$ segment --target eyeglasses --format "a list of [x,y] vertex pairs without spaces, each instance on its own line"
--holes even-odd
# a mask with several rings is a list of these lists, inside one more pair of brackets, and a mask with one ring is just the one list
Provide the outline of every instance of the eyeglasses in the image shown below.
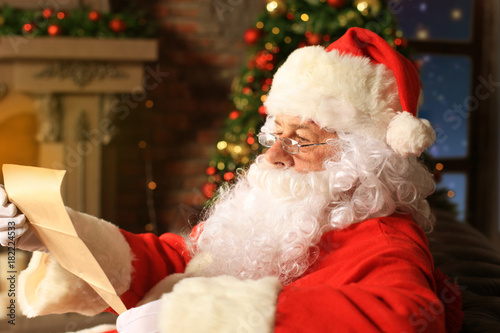
[[280,138],[280,137],[274,134],[268,133],[258,133],[258,139],[260,144],[266,147],[271,147],[275,144],[277,140],[280,140],[282,144],[282,148],[287,152],[291,154],[296,154],[300,152],[300,147],[318,146],[328,144],[328,142],[312,144],[308,144],[302,145],[296,141],[292,139],[284,137]]

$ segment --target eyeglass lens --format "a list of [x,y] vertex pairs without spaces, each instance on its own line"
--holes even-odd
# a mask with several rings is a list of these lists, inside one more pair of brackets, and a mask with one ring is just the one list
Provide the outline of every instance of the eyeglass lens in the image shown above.
[[285,152],[286,151],[293,153],[297,152],[299,147],[297,142],[291,139],[287,138],[282,138],[282,141]]
[[271,147],[276,141],[276,137],[273,135],[266,133],[261,133],[263,134],[259,135],[259,143],[266,147]]
[[287,138],[282,138],[280,139],[276,136],[268,133],[264,133],[261,135],[259,135],[259,142],[263,145],[267,147],[270,147],[274,145],[277,140],[281,140],[283,149],[291,153],[295,153],[298,152],[299,148],[298,143],[295,141],[291,139]]

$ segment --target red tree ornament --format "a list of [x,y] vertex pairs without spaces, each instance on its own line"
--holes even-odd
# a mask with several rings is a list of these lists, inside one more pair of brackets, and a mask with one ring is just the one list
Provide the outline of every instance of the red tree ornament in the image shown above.
[[250,28],[246,30],[244,34],[244,40],[247,45],[255,45],[258,41],[260,39],[262,32],[260,29],[256,28]]
[[227,182],[228,181],[232,180],[235,176],[233,172],[227,172],[224,174],[224,178]]
[[112,31],[116,33],[119,33],[124,32],[127,28],[127,26],[124,20],[118,18],[114,18],[116,19],[112,19],[109,23],[109,26]]
[[310,33],[311,34],[306,34],[307,42],[310,45],[319,45],[322,41],[322,37],[320,34]]
[[255,66],[261,71],[269,71],[273,69],[274,63],[274,57],[269,51],[265,50],[260,50],[256,55],[255,62],[256,60]]
[[217,189],[217,185],[213,183],[205,183],[202,188],[202,193],[209,199],[213,197],[215,192]]
[[23,32],[27,34],[31,34],[35,29],[35,25],[31,23],[27,23],[23,25]]
[[262,91],[267,92],[268,92],[272,83],[272,78],[266,78],[261,81],[261,87]]
[[253,93],[251,88],[249,87],[243,87],[242,89],[242,93],[246,95],[252,95],[252,93]]
[[267,115],[267,111],[264,105],[263,105],[258,108],[258,112],[261,116],[265,116]]
[[338,9],[344,6],[346,2],[346,0],[327,0],[327,2],[329,5]]
[[398,46],[404,47],[408,47],[407,46],[408,43],[406,39],[401,38],[397,38],[394,40],[394,44]]
[[231,113],[230,111],[229,118],[229,119],[234,120],[238,118],[240,114],[238,111],[232,111]]
[[216,172],[217,171],[215,167],[208,167],[206,170],[206,174],[210,176],[215,174]]
[[42,16],[46,19],[48,19],[52,17],[54,13],[54,10],[51,8],[44,8],[42,11]]
[[95,11],[91,11],[88,15],[88,18],[92,21],[97,21],[101,19],[101,17],[100,13],[94,10]]
[[51,24],[50,26],[49,24],[47,31],[50,36],[57,36],[62,34],[62,30],[61,26],[60,26],[56,24]]

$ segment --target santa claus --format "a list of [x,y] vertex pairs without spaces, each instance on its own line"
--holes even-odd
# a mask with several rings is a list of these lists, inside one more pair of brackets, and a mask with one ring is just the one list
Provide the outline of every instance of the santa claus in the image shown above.
[[[354,27],[327,48],[315,46],[301,48],[293,53],[277,72],[265,104],[269,116],[259,135],[259,142],[268,148],[232,186],[224,189],[202,223],[196,226],[189,237],[174,235],[132,234],[102,220],[67,209],[79,234],[93,252],[129,310],[118,317],[118,332],[259,332],[442,332],[460,328],[460,293],[434,271],[425,233],[432,229],[433,219],[426,197],[435,189],[432,177],[416,157],[433,142],[435,135],[428,121],[416,117],[420,86],[414,65],[394,50],[377,34]],[[91,316],[107,310],[107,305],[86,283],[66,271],[47,253],[35,252],[29,265],[20,278],[22,311],[30,317],[53,313],[76,312]],[[5,243],[8,220],[16,222],[17,247],[32,251],[45,248],[26,226],[29,222],[7,200],[2,189],[0,223],[5,226],[0,239]]]

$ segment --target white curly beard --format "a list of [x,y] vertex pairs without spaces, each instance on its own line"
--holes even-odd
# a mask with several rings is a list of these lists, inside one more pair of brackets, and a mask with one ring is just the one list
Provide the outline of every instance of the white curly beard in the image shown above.
[[261,155],[250,168],[247,174],[239,179],[235,186],[223,194],[212,210],[194,247],[196,254],[202,253],[209,254],[213,262],[198,273],[205,276],[230,275],[246,279],[257,279],[266,276],[276,276],[285,284],[302,275],[317,257],[317,251],[312,251],[328,227],[328,213],[331,209],[331,204],[344,189],[336,189],[330,173],[325,171],[305,173],[301,173],[291,169],[277,168],[267,163]]
[[223,192],[219,200],[210,211],[201,235],[193,246],[193,254],[204,253],[212,258],[214,264],[208,265],[200,274],[209,276],[226,275],[255,279],[267,276],[276,276],[285,284],[302,275],[317,258],[318,243],[322,234],[328,230],[334,229],[338,230],[373,217],[388,216],[394,213],[411,214],[417,223],[425,230],[432,229],[433,219],[429,204],[425,199],[434,189],[434,182],[428,170],[414,157],[407,158],[396,153],[383,142],[354,134],[338,133],[341,143],[341,157],[327,158],[323,164],[326,170],[318,172],[301,173],[291,169],[278,168],[266,162],[264,156],[260,155],[246,174],[242,176],[232,188]]

